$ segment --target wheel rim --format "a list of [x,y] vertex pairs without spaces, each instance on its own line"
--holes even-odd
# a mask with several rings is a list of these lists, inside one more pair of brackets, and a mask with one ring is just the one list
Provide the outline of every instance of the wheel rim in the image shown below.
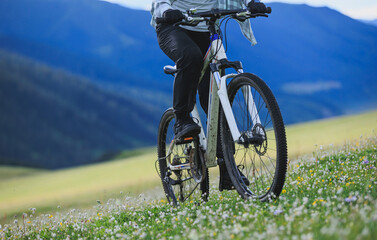
[[259,124],[258,121],[249,114],[249,109],[250,107],[248,99],[252,97],[241,90],[246,85],[242,85],[235,89],[238,89],[231,95],[231,99],[232,108],[238,128],[241,134],[259,134],[265,139],[259,144],[234,144],[234,161],[238,169],[250,182],[249,186],[243,185],[244,191],[249,195],[253,197],[262,198],[269,194],[275,179],[277,157],[277,150],[276,133],[274,125],[274,121],[269,111],[270,107],[267,102],[264,96],[251,85],[247,85],[250,89],[253,100],[253,104],[258,113],[260,120]]

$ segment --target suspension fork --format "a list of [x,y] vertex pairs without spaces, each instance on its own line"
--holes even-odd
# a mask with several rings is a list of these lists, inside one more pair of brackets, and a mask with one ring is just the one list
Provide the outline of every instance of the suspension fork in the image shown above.
[[[246,141],[238,129],[232,109],[230,104],[228,95],[227,90],[226,80],[229,78],[234,78],[239,74],[243,72],[242,69],[238,69],[238,74],[230,74],[220,77],[219,71],[214,72],[214,76],[219,89],[217,92],[230,130],[232,137],[235,142],[242,142]],[[252,121],[253,127],[257,124],[261,123],[257,108],[252,94],[250,86],[243,86],[242,91],[244,100],[248,108],[248,111],[251,117]],[[251,132],[250,132],[248,137],[252,137]]]

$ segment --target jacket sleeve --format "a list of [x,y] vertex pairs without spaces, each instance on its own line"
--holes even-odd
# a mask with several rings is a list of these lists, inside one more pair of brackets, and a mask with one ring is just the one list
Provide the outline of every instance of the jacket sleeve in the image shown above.
[[152,5],[151,11],[154,18],[161,17],[162,17],[164,12],[169,9],[172,9],[171,5],[171,1],[167,0],[153,0]]

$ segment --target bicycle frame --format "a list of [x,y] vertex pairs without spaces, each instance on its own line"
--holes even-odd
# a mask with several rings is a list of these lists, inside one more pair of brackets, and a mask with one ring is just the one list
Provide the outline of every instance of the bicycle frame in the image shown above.
[[[242,68],[237,69],[237,74],[234,73],[221,76],[218,69],[213,70],[211,67],[209,101],[207,121],[207,132],[205,136],[197,107],[196,104],[192,112],[192,116],[199,120],[199,125],[202,129],[200,136],[200,143],[205,152],[206,166],[209,168],[217,166],[216,155],[217,146],[219,106],[220,102],[228,124],[232,137],[235,142],[240,142],[244,141],[243,137],[238,129],[229,100],[227,90],[227,79],[236,77],[239,74],[244,73]],[[227,60],[226,53],[222,41],[216,32],[215,34],[211,34],[211,43],[204,59],[204,64],[201,79],[210,65],[211,58],[214,64],[221,60]],[[253,101],[252,95],[250,87],[244,87],[242,90],[244,98],[248,103],[249,108],[249,112],[253,120],[253,125],[260,123],[260,119],[257,113],[258,112]]]

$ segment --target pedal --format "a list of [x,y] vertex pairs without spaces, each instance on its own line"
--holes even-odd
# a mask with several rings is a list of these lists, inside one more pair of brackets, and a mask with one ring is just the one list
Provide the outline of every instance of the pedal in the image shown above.
[[194,140],[194,137],[184,137],[176,139],[176,145],[178,145],[190,143]]

